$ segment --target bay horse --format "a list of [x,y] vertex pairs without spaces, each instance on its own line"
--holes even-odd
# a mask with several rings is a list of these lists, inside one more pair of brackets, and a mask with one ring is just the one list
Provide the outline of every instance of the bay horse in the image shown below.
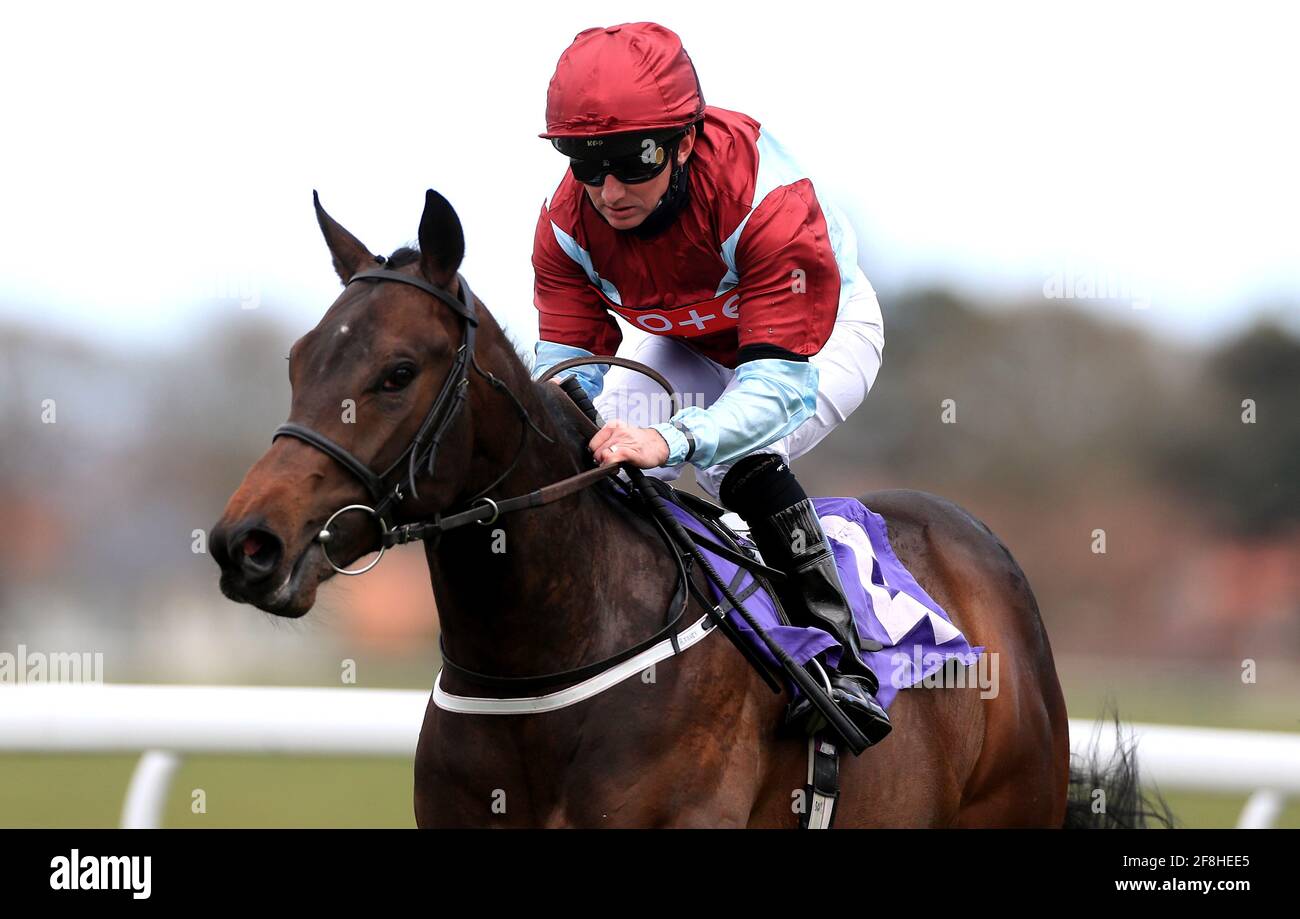
[[[594,471],[587,444],[595,428],[558,385],[534,381],[514,346],[458,273],[464,253],[463,231],[451,204],[430,189],[420,224],[418,246],[379,258],[315,203],[318,221],[344,289],[316,326],[293,345],[288,361],[292,395],[289,419],[231,497],[209,540],[226,596],[279,616],[300,617],[312,608],[320,583],[376,549],[376,534],[460,515],[491,525],[448,527],[424,544],[446,656],[467,670],[509,678],[559,673],[609,658],[661,629],[675,588],[675,562],[647,518],[631,512],[608,480],[536,506],[486,514],[544,486]],[[730,642],[711,637],[655,666],[652,678],[630,678],[586,701],[546,713],[510,716],[448,712],[429,701],[415,759],[414,813],[420,827],[795,827],[806,777],[808,740],[781,727],[785,704]],[[896,489],[867,494],[860,500],[885,519],[895,554],[972,643],[998,659],[996,692],[986,699],[979,688],[909,688],[891,704],[892,736],[843,763],[835,821],[839,827],[1058,827],[1087,823],[1079,788],[1072,798],[1066,709],[1046,633],[1027,579],[1004,545],[983,524],[949,500]],[[454,694],[480,692],[459,670],[444,669],[440,688]],[[705,608],[692,596],[686,622],[702,616]]]

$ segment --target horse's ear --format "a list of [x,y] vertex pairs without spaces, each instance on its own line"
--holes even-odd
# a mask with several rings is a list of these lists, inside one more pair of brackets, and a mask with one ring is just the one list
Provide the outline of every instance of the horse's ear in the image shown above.
[[464,235],[459,219],[449,202],[436,191],[429,189],[426,193],[425,205],[419,228],[419,244],[421,252],[421,272],[428,281],[443,287],[450,287],[464,257]]
[[374,257],[359,240],[332,218],[321,206],[317,192],[313,190],[313,199],[317,219],[332,257],[335,269],[344,285],[364,265],[374,261]]

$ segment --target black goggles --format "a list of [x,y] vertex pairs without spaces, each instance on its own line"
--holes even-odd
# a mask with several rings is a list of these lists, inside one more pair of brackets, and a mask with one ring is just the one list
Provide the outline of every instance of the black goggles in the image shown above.
[[[612,175],[622,184],[639,184],[652,180],[668,167],[675,157],[678,143],[686,132],[679,132],[667,138],[644,137],[639,140],[639,149],[626,153],[613,149],[607,150],[607,157],[593,157],[588,150],[580,148],[574,143],[555,143],[556,148],[569,155],[571,172],[578,181],[591,186],[601,186],[607,176]],[[578,152],[583,152],[584,156],[573,156]]]

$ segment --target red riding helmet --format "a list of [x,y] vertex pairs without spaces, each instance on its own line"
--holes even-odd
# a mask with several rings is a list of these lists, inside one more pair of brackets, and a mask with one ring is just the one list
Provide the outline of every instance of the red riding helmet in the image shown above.
[[562,55],[548,87],[546,112],[547,132],[538,136],[549,139],[580,137],[631,132],[655,132],[688,126],[703,117],[705,104],[696,71],[677,34],[656,23],[640,22],[588,29],[580,32]]

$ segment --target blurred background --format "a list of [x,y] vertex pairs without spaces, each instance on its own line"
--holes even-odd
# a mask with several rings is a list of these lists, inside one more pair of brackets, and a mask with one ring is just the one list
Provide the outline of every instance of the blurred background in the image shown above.
[[[1282,6],[1246,4],[1219,10],[1174,4],[908,4],[746,4],[743,10],[664,1],[651,15],[683,36],[710,104],[747,112],[777,134],[856,223],[862,265],[878,290],[887,325],[884,367],[863,408],[795,468],[811,494],[858,494],[874,488],[919,488],[953,498],[987,522],[1015,553],[1038,595],[1073,718],[1096,717],[1109,699],[1125,720],[1300,731],[1300,192],[1293,15]],[[286,623],[221,597],[214,563],[195,546],[288,411],[287,349],[333,301],[338,285],[310,208],[310,192],[376,253],[414,239],[424,188],[436,187],[456,205],[468,235],[464,275],[526,354],[536,339],[529,254],[538,209],[563,175],[564,161],[541,139],[546,86],[558,56],[581,28],[648,18],[643,4],[578,2],[543,6],[395,4],[296,7],[49,4],[8,11],[0,73],[6,128],[0,155],[0,529],[0,650],[103,652],[107,682],[341,685],[345,661],[356,662],[356,686],[429,689],[437,664],[437,617],[420,550],[397,553],[365,577],[329,583],[309,617]],[[167,825],[411,825],[409,761],[187,759]],[[133,757],[0,756],[0,826],[114,825]],[[1232,825],[1241,797],[1177,794],[1170,799],[1187,825]],[[209,789],[209,813],[191,815],[185,788]],[[1295,802],[1279,823],[1300,826]]]

